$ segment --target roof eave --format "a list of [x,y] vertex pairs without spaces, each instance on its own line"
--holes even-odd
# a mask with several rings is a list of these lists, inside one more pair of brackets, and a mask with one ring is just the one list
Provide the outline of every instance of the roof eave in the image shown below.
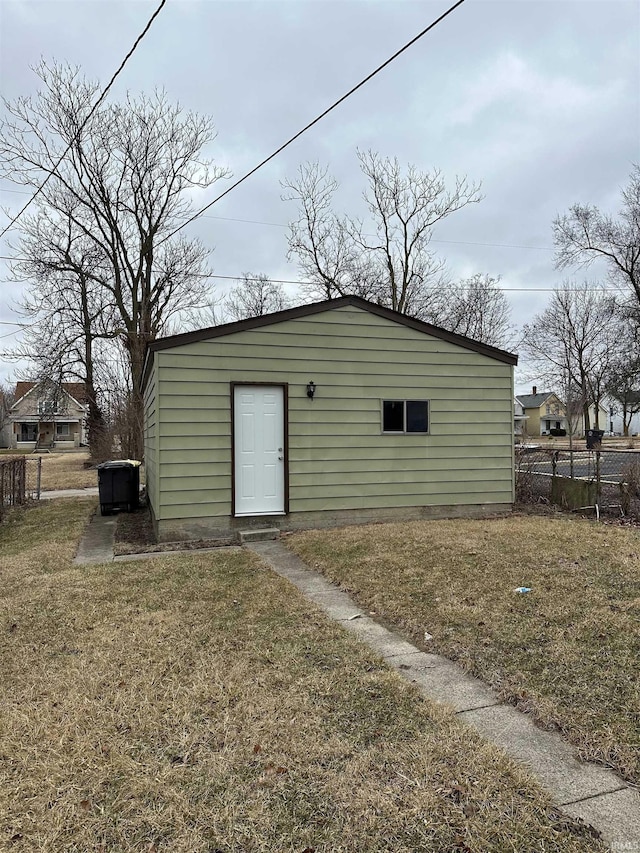
[[517,365],[518,361],[517,355],[454,333],[365,300],[356,296],[347,296],[336,299],[308,304],[265,315],[158,339],[148,344],[143,369],[143,390],[148,380],[153,354],[158,351],[233,334],[280,323],[351,305],[360,309],[464,348],[513,366]]

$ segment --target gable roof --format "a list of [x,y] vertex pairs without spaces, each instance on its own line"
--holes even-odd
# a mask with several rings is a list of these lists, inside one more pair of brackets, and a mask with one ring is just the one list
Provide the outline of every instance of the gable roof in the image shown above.
[[442,328],[405,315],[355,296],[346,296],[338,298],[304,305],[252,318],[161,338],[148,344],[145,362],[143,384],[146,384],[152,354],[157,351],[220,337],[242,331],[258,328],[305,317],[348,306],[352,306],[386,319],[510,365],[517,365],[518,356],[500,349],[448,331]]
[[[86,404],[87,398],[86,387],[84,383],[78,382],[63,382],[60,387],[66,393],[76,402],[82,405]],[[42,384],[42,382],[17,381],[15,391],[15,400],[14,405],[22,400],[22,398],[35,388]]]
[[[546,402],[552,396],[558,396],[553,392],[543,392],[543,393],[516,395],[516,398],[525,409],[530,408],[538,408]],[[557,398],[560,402],[559,398]]]

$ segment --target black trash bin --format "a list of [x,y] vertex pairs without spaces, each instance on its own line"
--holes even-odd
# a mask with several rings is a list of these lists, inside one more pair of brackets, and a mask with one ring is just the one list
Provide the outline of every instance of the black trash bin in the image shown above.
[[140,462],[133,460],[113,460],[97,465],[100,506],[101,514],[105,515],[117,509],[131,511],[138,507],[139,499],[139,476]]
[[599,450],[601,445],[604,434],[604,430],[599,430],[591,429],[587,430],[586,439],[586,444],[587,450]]

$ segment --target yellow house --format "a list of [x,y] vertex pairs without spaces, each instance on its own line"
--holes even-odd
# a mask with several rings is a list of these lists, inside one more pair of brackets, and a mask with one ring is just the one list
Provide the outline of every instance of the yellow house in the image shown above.
[[[531,394],[521,394],[516,396],[515,401],[520,407],[525,418],[522,423],[522,433],[531,436],[550,435],[552,430],[561,429],[569,431],[569,427],[565,404],[560,399],[554,392],[537,392],[537,387],[533,386]],[[606,429],[608,412],[601,404],[597,407],[592,403],[589,407],[589,422],[590,428]],[[574,436],[584,437],[585,433],[584,413],[572,415],[573,432]]]
[[533,385],[532,394],[518,394],[516,399],[520,404],[527,419],[524,423],[524,430],[528,436],[549,435],[552,429],[567,429],[566,407],[554,392],[537,392],[537,388]]

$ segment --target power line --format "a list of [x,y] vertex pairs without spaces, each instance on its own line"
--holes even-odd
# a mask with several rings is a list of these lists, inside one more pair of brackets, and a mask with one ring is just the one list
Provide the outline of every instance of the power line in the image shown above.
[[[569,292],[571,288],[561,287],[500,287],[496,288],[503,292],[540,293]],[[262,278],[247,276],[242,274],[234,275],[228,275],[209,273],[194,273],[193,278],[215,279],[240,282],[244,281],[255,282],[263,281]],[[277,279],[267,276],[270,282],[278,284],[295,285],[309,285],[315,282],[284,279]],[[619,288],[614,286],[594,285],[595,286],[583,289],[588,292],[599,292],[603,291],[618,292]],[[28,261],[28,259],[0,256],[0,260]],[[453,288],[464,288],[469,286],[460,282],[447,285]],[[18,284],[23,282],[12,282]]]
[[[23,330],[22,328],[19,328],[12,331],[2,335],[0,335],[0,340],[7,338],[16,334],[17,334]],[[34,324],[30,324],[32,325],[36,325],[35,322]]]
[[43,182],[23,207],[0,234],[0,239],[9,230],[43,190],[46,185],[74,144],[79,138],[82,131],[108,93],[117,78],[151,27],[167,0],[162,0],[153,14],[114,74],[108,84],[83,121],[66,148]]
[[317,123],[363,86],[405,51],[441,22],[466,0],[458,0],[453,5],[373,71],[294,135],[252,169],[235,182],[223,192],[171,232],[161,242],[165,242],[187,225],[199,217],[207,210],[254,174]]
[[[569,292],[570,288],[538,287],[497,287],[498,290],[505,292],[523,292],[527,293],[546,292]],[[218,279],[236,281],[243,281],[258,282],[264,280],[256,277],[247,277],[243,275],[238,276],[215,274],[198,274],[197,277]],[[268,277],[270,282],[280,284],[303,285],[313,284],[313,282],[305,281],[276,279]],[[594,286],[584,290],[596,292],[604,290],[617,291],[615,287]],[[462,283],[452,283],[447,287],[462,288],[469,286]]]

